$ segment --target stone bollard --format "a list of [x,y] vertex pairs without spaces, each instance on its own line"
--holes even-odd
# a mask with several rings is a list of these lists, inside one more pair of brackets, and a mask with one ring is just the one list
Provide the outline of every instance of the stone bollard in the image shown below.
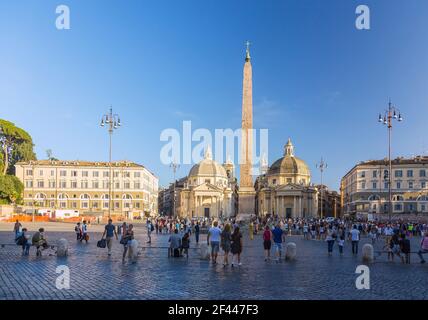
[[57,241],[57,252],[56,250],[57,257],[66,257],[68,254],[68,242],[66,239],[62,238]]
[[288,242],[286,246],[286,250],[285,259],[290,261],[295,259],[296,255],[296,244],[293,242]]
[[209,260],[210,258],[210,251],[208,245],[206,243],[202,243],[200,246],[200,259],[203,260]]
[[138,245],[139,245],[138,241],[134,239],[135,240],[131,240],[128,244],[128,257],[133,263],[136,262],[138,254]]
[[364,262],[373,262],[374,260],[374,249],[372,245],[370,244],[365,244],[362,249],[362,258]]

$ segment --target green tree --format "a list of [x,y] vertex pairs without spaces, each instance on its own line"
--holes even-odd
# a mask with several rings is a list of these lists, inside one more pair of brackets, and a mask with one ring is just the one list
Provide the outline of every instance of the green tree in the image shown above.
[[21,204],[23,199],[22,197],[23,195],[24,186],[20,180],[16,176],[12,175],[0,175],[0,203],[8,203],[6,204],[14,203]]
[[2,171],[0,172],[4,175],[8,173],[13,175],[15,170],[14,166],[17,162],[22,161],[37,160],[33,148],[33,144],[31,136],[24,130],[16,126],[13,123],[6,120],[0,119],[0,145],[2,149],[1,166]]

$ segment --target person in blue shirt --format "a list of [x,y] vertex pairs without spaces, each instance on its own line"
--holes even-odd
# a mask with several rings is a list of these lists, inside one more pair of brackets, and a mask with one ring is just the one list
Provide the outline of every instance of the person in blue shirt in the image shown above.
[[278,262],[281,260],[282,250],[282,242],[285,242],[285,234],[278,223],[273,229],[272,231],[273,239],[274,246],[276,254],[276,262]]

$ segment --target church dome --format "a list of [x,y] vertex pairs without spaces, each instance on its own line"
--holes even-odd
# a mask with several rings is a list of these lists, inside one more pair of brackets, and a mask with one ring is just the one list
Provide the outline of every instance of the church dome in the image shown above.
[[210,147],[208,147],[205,153],[204,159],[200,162],[192,167],[189,173],[189,177],[205,176],[218,177],[227,178],[227,174],[225,168],[217,162],[213,160],[211,152]]
[[289,139],[285,147],[285,152],[284,156],[276,161],[269,167],[268,171],[268,175],[276,175],[280,174],[289,175],[293,175],[310,176],[310,172],[309,168],[306,163],[302,160],[294,156],[294,147]]

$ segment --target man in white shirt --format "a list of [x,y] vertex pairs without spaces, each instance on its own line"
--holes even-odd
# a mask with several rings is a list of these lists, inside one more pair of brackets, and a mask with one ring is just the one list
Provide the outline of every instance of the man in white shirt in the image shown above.
[[358,245],[360,238],[360,231],[358,230],[356,225],[354,225],[352,230],[350,231],[350,235],[352,243],[352,254],[356,255],[357,253],[358,255]]
[[221,237],[221,230],[218,226],[218,222],[214,220],[213,226],[209,230],[207,238],[207,244],[212,246],[211,247],[211,255],[213,263],[214,264],[216,264],[216,261],[219,250]]

